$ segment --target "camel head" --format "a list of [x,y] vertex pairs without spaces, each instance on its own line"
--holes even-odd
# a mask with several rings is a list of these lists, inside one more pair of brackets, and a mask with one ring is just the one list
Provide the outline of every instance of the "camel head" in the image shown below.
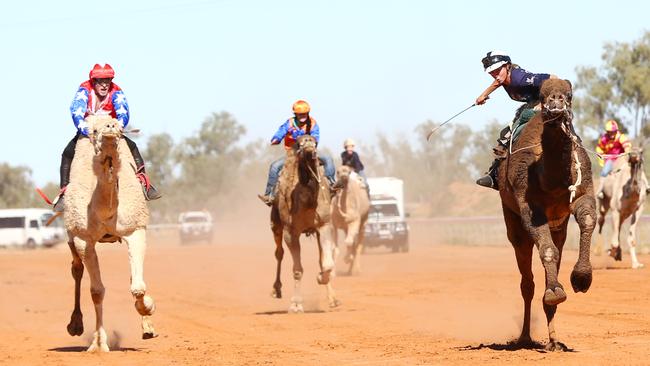
[[89,136],[95,149],[95,153],[105,152],[116,149],[119,141],[122,135],[121,123],[116,119],[109,116],[96,115],[94,116],[89,116],[86,120],[89,126],[90,131]]
[[633,147],[630,151],[628,157],[628,162],[633,169],[639,166],[642,166],[643,162],[643,148],[637,147]]
[[337,179],[336,186],[345,187],[346,187],[349,181],[352,170],[349,166],[343,165],[338,168],[337,167],[336,173]]
[[313,136],[309,135],[301,135],[297,140],[293,148],[296,149],[298,158],[302,161],[308,161],[312,160],[315,161],[318,159],[317,150],[317,144],[316,140]]
[[543,115],[548,122],[562,120],[561,116],[566,116],[570,123],[572,115],[571,111],[572,97],[572,85],[568,80],[556,79],[549,79],[543,82],[540,93],[542,105]]

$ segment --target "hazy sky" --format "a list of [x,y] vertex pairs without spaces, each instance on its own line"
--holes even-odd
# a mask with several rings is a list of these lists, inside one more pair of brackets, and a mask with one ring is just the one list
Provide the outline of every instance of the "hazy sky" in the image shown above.
[[[195,131],[210,112],[229,111],[248,129],[242,140],[269,139],[280,123],[290,116],[292,102],[301,97],[312,103],[312,114],[321,125],[321,143],[337,152],[346,136],[371,144],[376,133],[412,135],[415,126],[428,119],[440,122],[471,104],[492,80],[483,70],[479,60],[492,48],[509,52],[515,62],[532,72],[548,72],[573,80],[576,65],[599,65],[604,41],[633,41],[649,28],[650,3],[642,1],[543,1],[535,3],[516,1],[271,1],[184,1],[177,0],[92,2],[88,1],[25,1],[4,3],[0,15],[0,31],[3,51],[0,60],[0,103],[4,139],[0,146],[0,161],[32,167],[35,182],[57,181],[61,151],[75,132],[68,108],[76,90],[94,64],[108,62],[117,70],[114,81],[124,89],[131,108],[131,123],[143,130],[144,136],[136,141],[144,148],[148,135],[167,131],[178,141]],[[517,105],[500,90],[483,106],[474,108],[457,119],[478,129],[490,120],[510,121]]]

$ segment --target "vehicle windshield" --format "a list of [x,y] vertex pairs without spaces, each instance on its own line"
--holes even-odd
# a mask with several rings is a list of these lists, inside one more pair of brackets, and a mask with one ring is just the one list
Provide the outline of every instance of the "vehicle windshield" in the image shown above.
[[397,205],[393,203],[388,204],[372,204],[369,213],[369,217],[373,218],[378,219],[385,217],[392,217],[399,216],[399,213]]
[[[41,216],[40,222],[41,220],[41,225],[42,227],[46,227],[47,221],[54,215],[50,213],[46,213]],[[59,217],[54,220],[48,227],[63,227],[63,223],[60,215]]]
[[190,217],[186,217],[181,221],[184,223],[189,223],[206,222],[208,221],[206,217],[200,216],[192,216]]

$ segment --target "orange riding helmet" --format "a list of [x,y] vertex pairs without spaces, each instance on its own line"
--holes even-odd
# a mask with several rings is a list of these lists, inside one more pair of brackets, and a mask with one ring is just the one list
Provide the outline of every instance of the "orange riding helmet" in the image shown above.
[[306,101],[302,100],[298,100],[293,104],[292,109],[295,114],[300,114],[309,113],[310,111],[310,106]]

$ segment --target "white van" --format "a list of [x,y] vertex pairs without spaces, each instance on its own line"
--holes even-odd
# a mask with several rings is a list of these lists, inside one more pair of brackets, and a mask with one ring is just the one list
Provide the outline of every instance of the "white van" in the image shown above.
[[46,222],[52,217],[53,213],[50,209],[27,208],[25,209],[4,209],[0,210],[0,246],[25,246],[28,248],[33,248],[41,246],[52,246],[58,243],[66,240],[65,230],[61,218],[55,219],[50,226],[45,226]]

